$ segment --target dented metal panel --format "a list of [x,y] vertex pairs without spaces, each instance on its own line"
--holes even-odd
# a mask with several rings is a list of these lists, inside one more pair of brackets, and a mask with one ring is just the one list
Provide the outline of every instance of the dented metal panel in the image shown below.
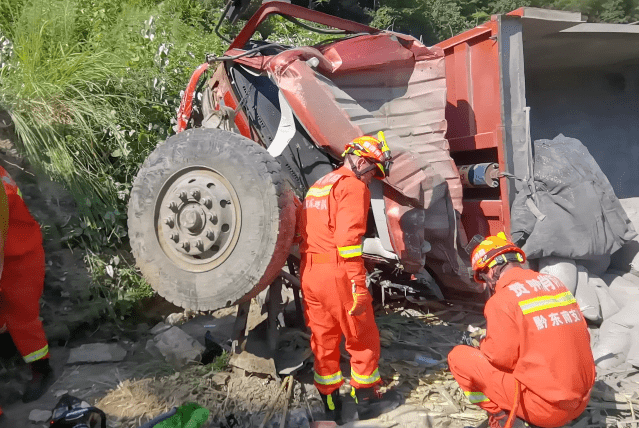
[[[391,240],[405,267],[411,271],[418,271],[423,265],[427,256],[450,263],[455,263],[455,231],[457,224],[455,211],[462,213],[462,189],[458,171],[449,154],[447,141],[444,137],[446,130],[445,112],[446,96],[444,61],[441,50],[427,48],[411,37],[390,33],[382,33],[343,40],[318,49],[310,48],[293,49],[277,55],[265,66],[293,109],[299,121],[318,144],[326,148],[336,157],[340,155],[346,142],[364,134],[372,135],[383,130],[394,155],[392,172],[385,182],[398,191],[402,198],[396,210],[399,216],[397,222],[389,221]],[[387,208],[394,206],[389,196],[385,193]],[[430,252],[423,244],[425,240],[433,244]]]

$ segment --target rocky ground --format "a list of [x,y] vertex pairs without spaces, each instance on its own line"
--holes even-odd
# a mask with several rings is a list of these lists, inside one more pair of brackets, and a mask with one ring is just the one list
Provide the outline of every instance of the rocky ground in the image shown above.
[[[150,419],[186,402],[195,402],[210,410],[208,427],[280,426],[282,415],[286,414],[289,427],[317,426],[314,422],[321,417],[321,403],[312,382],[312,359],[306,332],[287,321],[289,327],[281,330],[276,357],[296,358],[305,362],[295,373],[289,389],[286,377],[273,374],[275,362],[254,357],[254,353],[232,358],[228,365],[224,356],[207,366],[188,361],[198,360],[205,347],[204,335],[208,330],[216,342],[228,351],[235,312],[232,308],[209,314],[186,313],[159,298],[150,300],[131,323],[116,323],[105,310],[104,303],[90,291],[90,278],[81,253],[62,244],[66,226],[77,218],[73,200],[60,186],[34,174],[16,153],[5,129],[0,128],[0,161],[18,182],[33,214],[43,225],[47,258],[47,273],[41,313],[51,346],[51,360],[56,373],[56,381],[41,399],[25,405],[20,400],[22,388],[29,375],[27,367],[17,358],[0,361],[0,404],[6,413],[0,427],[45,427],[60,396],[67,393],[85,400],[106,412],[109,427],[138,427]],[[477,337],[485,325],[481,305],[468,302],[433,302],[398,299],[377,308],[377,319],[383,346],[380,370],[384,379],[404,394],[407,403],[377,420],[349,424],[361,427],[443,427],[486,426],[486,414],[468,403],[446,368],[446,355],[467,330]],[[639,422],[634,412],[639,411],[639,369],[627,365],[599,373],[591,405],[571,427],[636,426]],[[251,309],[248,350],[259,348],[267,335],[261,329],[265,318],[256,302]],[[294,318],[294,306],[289,303],[286,319]],[[353,412],[353,402],[346,402],[345,415]],[[344,352],[344,373],[348,373],[348,355]],[[343,388],[345,394],[350,390],[347,383]]]

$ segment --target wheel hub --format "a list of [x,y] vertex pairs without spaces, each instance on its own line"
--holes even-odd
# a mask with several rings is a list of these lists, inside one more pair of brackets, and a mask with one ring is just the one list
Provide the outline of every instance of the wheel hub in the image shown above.
[[202,167],[195,167],[179,172],[166,183],[156,205],[158,238],[163,249],[168,256],[191,270],[201,270],[214,267],[225,259],[237,240],[241,218],[240,213],[239,200],[231,184],[222,176],[216,172]]
[[189,204],[181,211],[178,223],[188,230],[191,235],[199,235],[202,231],[206,222],[205,218],[205,214],[204,210],[200,208],[197,204]]

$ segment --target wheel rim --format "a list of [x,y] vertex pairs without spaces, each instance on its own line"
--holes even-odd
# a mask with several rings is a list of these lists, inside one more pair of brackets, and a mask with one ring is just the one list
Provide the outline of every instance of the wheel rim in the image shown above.
[[237,242],[241,226],[241,209],[238,197],[231,183],[214,170],[204,166],[194,166],[179,171],[171,176],[163,185],[156,202],[154,216],[158,241],[166,256],[183,269],[194,272],[201,272],[210,270],[223,263],[231,253]]

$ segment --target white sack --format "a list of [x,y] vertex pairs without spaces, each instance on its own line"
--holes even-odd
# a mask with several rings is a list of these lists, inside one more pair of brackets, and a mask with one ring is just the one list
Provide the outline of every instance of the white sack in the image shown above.
[[578,277],[576,291],[574,294],[581,311],[585,318],[590,321],[598,323],[602,321],[602,317],[601,310],[595,284],[591,284],[589,281],[589,275],[587,269],[582,266],[578,266]]
[[627,362],[636,367],[639,367],[639,327],[635,327],[631,329],[629,336],[630,338],[630,349],[629,349],[626,361]]
[[[636,270],[639,270],[639,236],[629,241],[620,249],[611,255],[611,259],[610,268],[626,272],[630,271],[632,265],[634,265]],[[639,231],[639,198],[628,198],[619,200],[626,213],[633,225],[635,230]]]
[[628,355],[631,347],[631,330],[636,329],[639,324],[639,318],[636,313],[639,313],[639,302],[634,302],[627,305],[615,315],[607,319],[603,322],[599,331],[599,340],[593,348],[593,357],[598,368],[603,369],[608,369],[613,367],[626,361]]
[[568,289],[574,296],[577,285],[577,267],[575,261],[569,259],[557,257],[544,257],[539,260],[539,273],[548,274],[557,277]]
[[610,294],[608,286],[605,281],[597,276],[590,274],[589,277],[589,284],[595,287],[595,291],[598,299],[601,313],[601,315],[604,320],[609,318],[618,312],[619,312],[620,308]]
[[610,295],[620,308],[623,308],[627,304],[635,301],[639,301],[639,277],[631,273],[625,273],[617,271],[608,271],[607,273],[601,276],[601,277],[608,285]]

